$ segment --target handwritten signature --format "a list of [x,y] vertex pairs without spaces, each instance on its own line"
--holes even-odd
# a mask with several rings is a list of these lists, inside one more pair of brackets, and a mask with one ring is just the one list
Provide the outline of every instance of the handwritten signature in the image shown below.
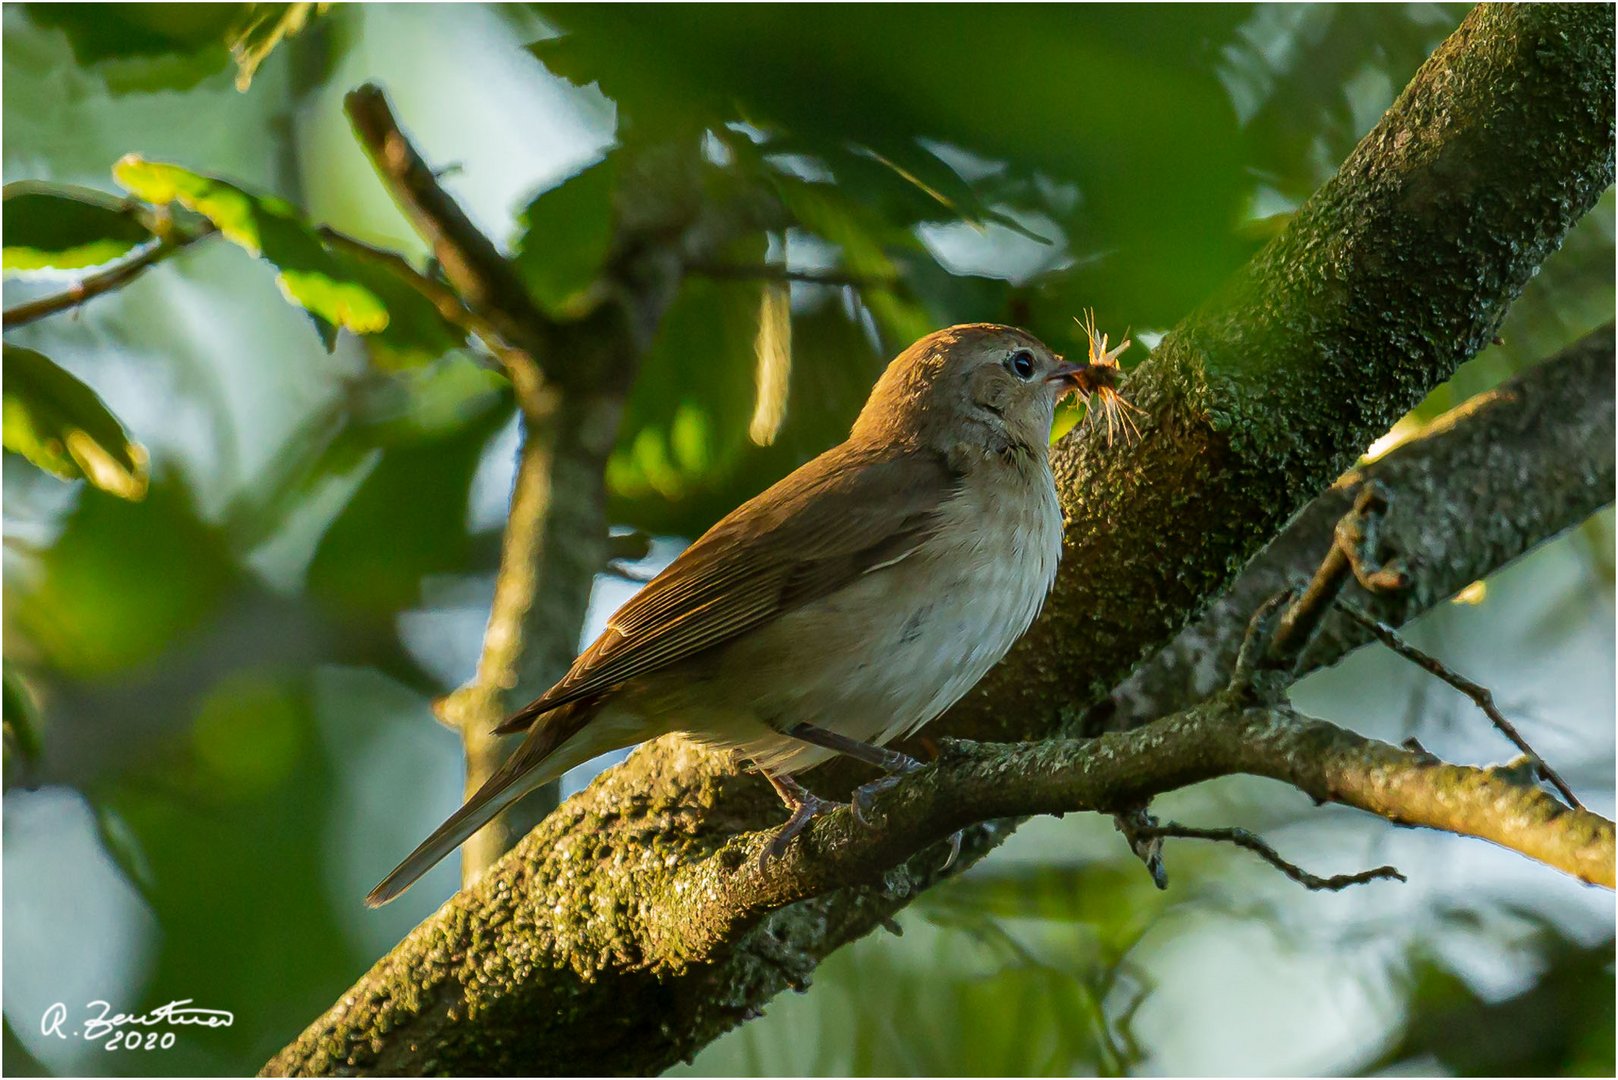
[[63,1002],[56,1002],[46,1009],[41,1021],[42,1035],[66,1039],[73,1033],[87,1041],[102,1042],[106,1051],[168,1049],[175,1044],[177,1036],[174,1030],[152,1030],[191,1026],[209,1028],[230,1027],[235,1019],[230,1011],[195,1007],[190,998],[173,1001],[141,1014],[113,1012],[110,1003],[103,1000],[90,1001],[86,1006],[86,1016],[76,1028],[70,1026],[69,1010]]

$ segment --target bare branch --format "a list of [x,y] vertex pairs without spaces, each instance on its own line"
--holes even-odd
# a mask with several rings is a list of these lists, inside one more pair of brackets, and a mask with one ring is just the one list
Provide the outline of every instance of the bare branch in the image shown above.
[[1357,492],[1353,506],[1337,523],[1327,552],[1308,585],[1281,616],[1268,645],[1266,661],[1291,673],[1302,651],[1313,640],[1351,574],[1365,586],[1381,589],[1404,588],[1408,579],[1401,570],[1373,564],[1380,521],[1388,509],[1390,497],[1385,485],[1370,479]]
[[1566,782],[1527,741],[1499,710],[1489,689],[1455,672],[1436,658],[1409,644],[1397,631],[1353,605],[1345,603],[1340,607],[1348,617],[1372,634],[1394,652],[1439,678],[1470,698],[1511,742],[1534,762],[1540,775],[1556,789],[1570,806],[1582,810],[1582,804]]
[[1285,859],[1263,839],[1243,828],[1198,828],[1185,826],[1175,822],[1144,826],[1140,832],[1146,837],[1199,839],[1232,843],[1257,854],[1292,880],[1311,890],[1320,891],[1338,891],[1353,885],[1379,880],[1407,881],[1406,877],[1394,867],[1386,865],[1365,871],[1322,878],[1306,871]]
[[[523,438],[495,584],[495,594],[474,678],[435,704],[437,717],[460,732],[467,759],[466,794],[474,792],[503,762],[518,739],[493,735],[493,729],[515,703],[506,698],[515,691],[536,692],[564,672],[576,649],[594,574],[605,562],[604,463],[615,438],[626,382],[599,389],[584,385],[577,371],[545,372],[545,350],[565,355],[559,329],[538,309],[509,261],[475,228],[401,130],[380,88],[369,84],[351,92],[344,101],[355,132],[394,199],[433,251],[454,291],[417,272],[401,258],[328,230],[326,239],[386,267],[430,300],[448,320],[478,336],[501,360],[511,378],[522,419]],[[555,805],[555,789],[507,808],[462,848],[463,882],[472,882]]]
[[51,315],[77,307],[96,297],[118,289],[159,263],[196,242],[216,233],[213,224],[204,222],[193,230],[174,229],[128,258],[87,276],[60,293],[25,302],[6,309],[0,322],[5,330],[15,329]]

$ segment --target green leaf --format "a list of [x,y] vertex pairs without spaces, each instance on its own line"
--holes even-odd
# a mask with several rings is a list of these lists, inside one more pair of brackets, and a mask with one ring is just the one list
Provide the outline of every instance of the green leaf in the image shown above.
[[559,318],[579,318],[595,305],[590,288],[597,280],[611,248],[614,230],[613,194],[617,176],[616,159],[610,155],[534,198],[518,220],[523,230],[516,244],[515,265],[536,299],[548,313]]
[[36,26],[59,29],[64,33],[77,61],[98,76],[112,94],[188,89],[224,70],[230,61],[225,39],[228,31],[250,5],[214,3],[87,3],[18,5]]
[[44,269],[76,269],[111,262],[152,237],[125,202],[109,194],[88,188],[31,181],[7,183],[3,190],[3,269],[10,272]]
[[130,440],[119,421],[89,387],[38,352],[6,343],[4,347],[3,412],[3,446],[27,458],[41,468],[65,479],[84,477],[97,487],[125,499],[138,500],[145,496],[148,480],[148,457],[144,448]]
[[208,218],[228,240],[277,267],[277,281],[288,300],[310,312],[329,350],[333,347],[337,326],[361,334],[381,332],[389,323],[389,312],[381,297],[361,283],[323,245],[295,207],[277,197],[252,193],[228,181],[193,172],[175,164],[149,162],[137,155],[127,155],[112,170],[119,184],[136,196],[158,205],[175,202]]
[[231,55],[238,66],[236,89],[246,92],[258,68],[280,42],[302,31],[312,18],[325,13],[329,3],[255,3],[247,5],[248,10],[244,18],[228,34]]
[[328,248],[346,276],[364,286],[381,301],[387,312],[387,324],[381,331],[364,336],[363,342],[372,364],[380,370],[394,372],[421,368],[464,346],[466,342],[465,332],[446,321],[435,306],[418,292],[385,268],[340,249]]

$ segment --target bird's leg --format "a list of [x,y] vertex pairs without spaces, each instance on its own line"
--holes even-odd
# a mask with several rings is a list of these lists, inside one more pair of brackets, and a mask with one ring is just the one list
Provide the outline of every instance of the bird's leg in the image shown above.
[[770,860],[780,858],[791,840],[803,830],[816,816],[834,809],[843,804],[820,798],[809,791],[788,774],[778,774],[757,765],[758,771],[767,779],[790,812],[789,818],[780,828],[767,846],[761,851],[758,864],[761,872]]
[[854,815],[863,825],[871,826],[867,814],[872,798],[896,785],[907,774],[923,768],[923,763],[903,753],[857,740],[826,729],[807,724],[799,724],[785,732],[791,737],[824,747],[883,769],[888,775],[861,786],[853,791],[852,806]]

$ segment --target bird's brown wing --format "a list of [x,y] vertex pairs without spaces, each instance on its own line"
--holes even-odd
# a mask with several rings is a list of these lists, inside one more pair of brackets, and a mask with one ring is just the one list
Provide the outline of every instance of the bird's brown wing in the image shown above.
[[554,687],[504,722],[497,730],[508,733],[529,727],[537,717],[567,703],[596,696],[634,678],[670,666],[756,628],[809,601],[830,594],[861,575],[894,564],[914,551],[937,524],[939,511],[957,490],[958,478],[941,456],[925,452],[868,451],[843,445],[820,456],[722,519],[613,615],[604,631]]

